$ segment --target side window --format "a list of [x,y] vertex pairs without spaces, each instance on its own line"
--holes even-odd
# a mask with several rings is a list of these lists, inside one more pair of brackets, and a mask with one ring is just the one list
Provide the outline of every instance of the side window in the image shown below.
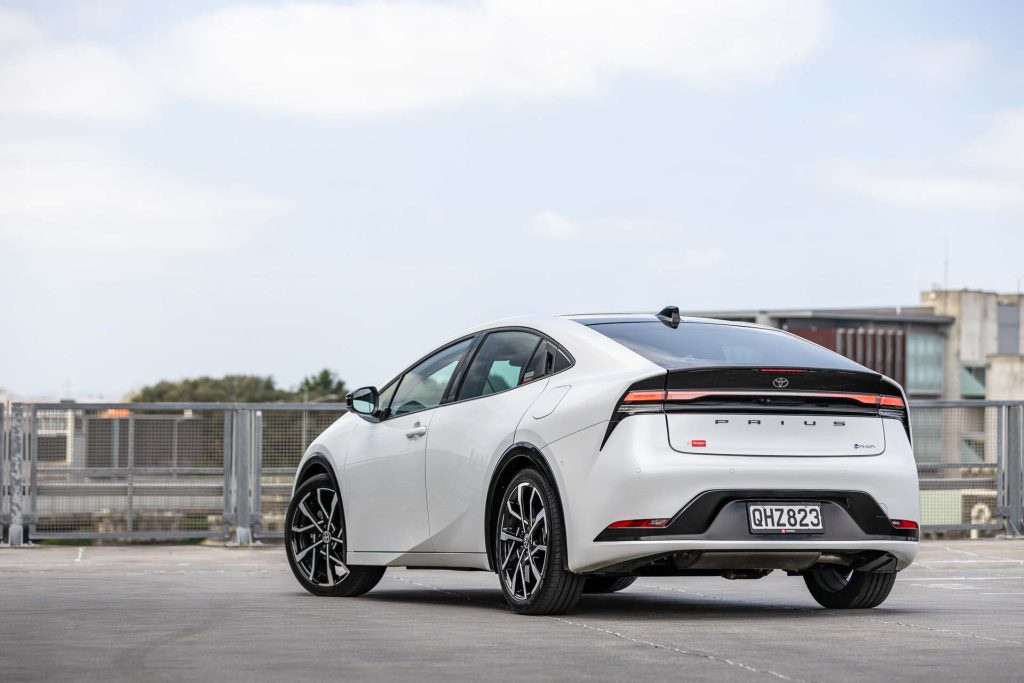
[[555,356],[555,347],[550,343],[545,340],[538,346],[523,375],[522,382],[526,383],[542,377],[551,373],[554,366]]
[[398,380],[393,381],[393,382],[380,392],[378,402],[378,408],[383,414],[387,414],[388,409],[392,398],[398,385]]
[[559,348],[560,349],[556,349],[553,369],[553,373],[558,373],[572,366],[572,362],[563,350]]
[[459,362],[473,341],[468,339],[448,347],[428,358],[407,372],[398,383],[392,402],[391,415],[402,415],[438,406]]
[[516,387],[524,381],[524,371],[541,341],[536,335],[520,331],[503,331],[489,334],[481,345],[468,369],[457,398],[460,400],[492,394]]
[[544,340],[539,345],[522,376],[522,383],[526,383],[563,370],[571,366],[571,362],[565,353],[552,342]]

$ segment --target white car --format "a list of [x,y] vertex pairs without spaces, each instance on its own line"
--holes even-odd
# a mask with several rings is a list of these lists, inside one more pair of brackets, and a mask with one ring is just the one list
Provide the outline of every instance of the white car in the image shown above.
[[749,324],[681,317],[674,306],[653,315],[586,315],[519,319],[480,326],[452,340],[411,365],[380,389],[366,386],[348,395],[349,411],[317,437],[301,459],[286,520],[286,549],[295,577],[311,594],[353,596],[373,589],[389,566],[471,569],[496,572],[508,604],[516,613],[549,614],[571,610],[583,592],[613,592],[629,586],[638,576],[716,576],[754,580],[778,569],[803,578],[816,601],[829,608],[868,608],[882,603],[918,550],[919,497],[906,397],[899,384],[827,349],[780,330]]

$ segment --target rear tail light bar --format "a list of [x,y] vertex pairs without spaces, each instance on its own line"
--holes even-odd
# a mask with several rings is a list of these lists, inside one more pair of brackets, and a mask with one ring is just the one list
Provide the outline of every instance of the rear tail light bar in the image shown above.
[[867,405],[895,408],[906,408],[902,397],[872,394],[852,393],[781,391],[777,392],[720,390],[674,391],[641,390],[627,392],[624,403],[662,402],[667,401],[691,401],[711,397],[746,396],[771,397],[796,397],[851,400]]

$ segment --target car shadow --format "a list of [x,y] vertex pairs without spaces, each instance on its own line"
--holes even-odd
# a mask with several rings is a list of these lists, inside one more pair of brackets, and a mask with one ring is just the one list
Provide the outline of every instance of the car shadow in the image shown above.
[[[919,613],[920,610],[881,607],[870,610],[830,610],[813,605],[781,605],[775,602],[723,597],[708,597],[668,592],[663,595],[644,592],[627,591],[611,595],[584,594],[575,608],[567,615],[565,619],[620,619],[677,620],[682,618],[705,621],[747,619],[783,620],[828,619],[842,618],[847,619],[893,617]],[[475,588],[441,589],[413,587],[400,589],[379,587],[360,599],[372,602],[443,607],[449,609],[457,609],[511,613],[500,590]]]

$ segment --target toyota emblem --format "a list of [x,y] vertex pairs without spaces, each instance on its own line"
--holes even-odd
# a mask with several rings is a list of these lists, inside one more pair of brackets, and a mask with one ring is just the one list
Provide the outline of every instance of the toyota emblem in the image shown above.
[[782,389],[786,388],[789,384],[788,378],[784,377],[776,377],[772,383],[774,387],[778,389]]

